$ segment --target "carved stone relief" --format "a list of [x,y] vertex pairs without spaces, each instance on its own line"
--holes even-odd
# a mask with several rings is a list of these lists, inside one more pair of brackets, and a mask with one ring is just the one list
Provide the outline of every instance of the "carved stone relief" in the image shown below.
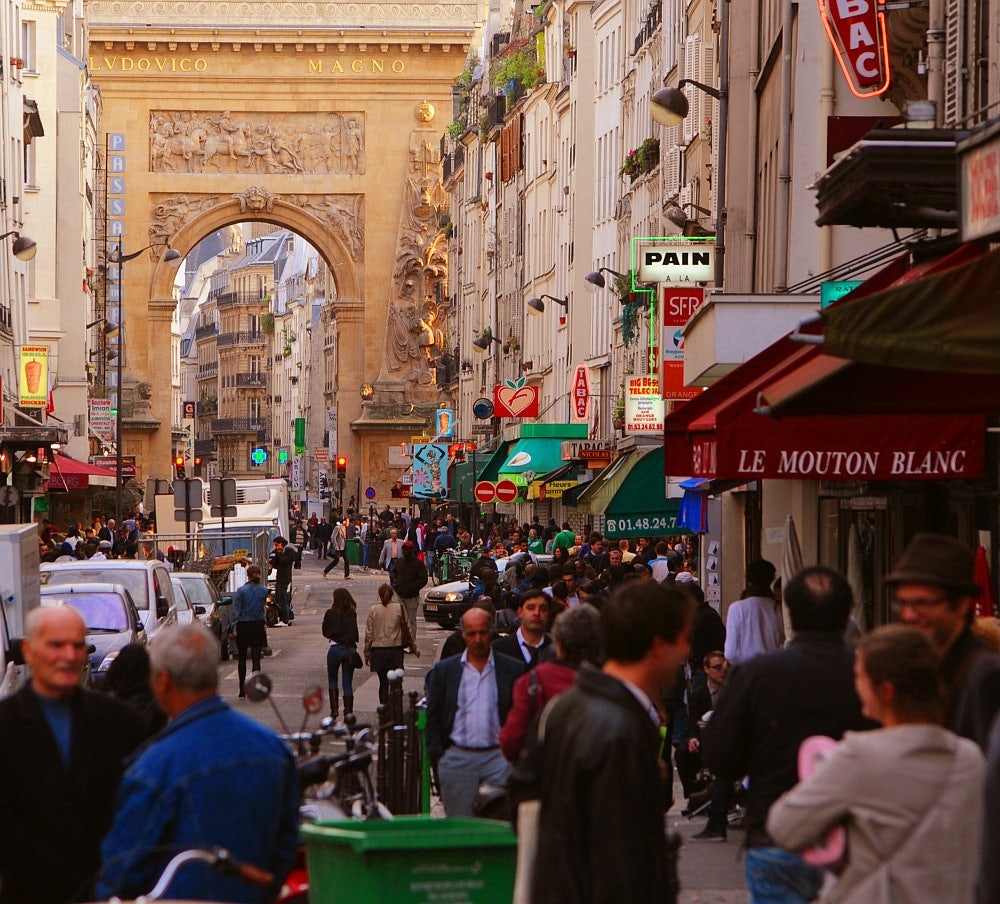
[[406,383],[408,401],[416,403],[432,401],[438,398],[436,359],[447,353],[445,335],[449,327],[450,305],[438,303],[446,285],[447,269],[446,247],[438,217],[446,199],[439,175],[439,151],[433,133],[418,128],[411,137],[402,211],[393,273],[382,380]]
[[150,168],[152,172],[294,174],[361,174],[365,172],[365,116],[361,112],[295,113],[232,113],[227,110],[220,113],[193,111],[150,111]]
[[[153,212],[149,229],[150,242],[156,244],[167,243],[190,220],[212,208],[236,198],[241,213],[251,216],[272,213],[276,201],[280,200],[311,213],[341,241],[354,261],[361,262],[364,254],[365,238],[364,196],[360,194],[299,195],[287,196],[272,193],[259,186],[252,186],[243,192],[228,196],[210,195],[206,196],[170,195],[152,195]],[[158,257],[161,251],[150,251],[152,257]]]

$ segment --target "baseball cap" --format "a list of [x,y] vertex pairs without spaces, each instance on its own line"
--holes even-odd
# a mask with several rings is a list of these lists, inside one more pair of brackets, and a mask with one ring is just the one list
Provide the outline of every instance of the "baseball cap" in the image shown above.
[[112,542],[108,540],[100,540],[98,546],[102,549],[112,549]]

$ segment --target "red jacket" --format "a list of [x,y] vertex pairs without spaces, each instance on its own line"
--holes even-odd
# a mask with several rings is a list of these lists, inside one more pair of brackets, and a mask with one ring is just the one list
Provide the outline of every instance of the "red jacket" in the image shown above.
[[528,731],[536,715],[540,715],[548,701],[565,691],[574,683],[577,673],[574,668],[560,661],[541,662],[533,671],[519,677],[513,686],[513,699],[510,712],[500,731],[500,745],[505,758],[512,762],[516,760],[524,746]]

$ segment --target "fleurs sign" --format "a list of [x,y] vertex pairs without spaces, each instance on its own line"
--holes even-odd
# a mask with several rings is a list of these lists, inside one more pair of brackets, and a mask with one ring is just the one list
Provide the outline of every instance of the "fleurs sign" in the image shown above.
[[831,43],[852,92],[860,98],[877,96],[888,90],[890,77],[888,43],[886,33],[884,0],[818,0],[821,17]]
[[515,418],[538,417],[540,408],[538,391],[537,387],[525,385],[525,378],[521,377],[517,381],[509,380],[494,388],[494,416],[504,418]]

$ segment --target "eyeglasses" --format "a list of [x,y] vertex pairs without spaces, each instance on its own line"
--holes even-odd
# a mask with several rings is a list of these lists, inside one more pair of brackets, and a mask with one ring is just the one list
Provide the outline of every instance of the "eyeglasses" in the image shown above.
[[940,595],[935,597],[930,597],[907,599],[903,599],[898,597],[894,598],[892,603],[894,610],[898,612],[904,609],[925,610],[933,608],[949,602],[949,598],[945,595]]
[[721,663],[714,665],[710,665],[706,668],[713,671],[720,671],[724,669],[726,663]]

